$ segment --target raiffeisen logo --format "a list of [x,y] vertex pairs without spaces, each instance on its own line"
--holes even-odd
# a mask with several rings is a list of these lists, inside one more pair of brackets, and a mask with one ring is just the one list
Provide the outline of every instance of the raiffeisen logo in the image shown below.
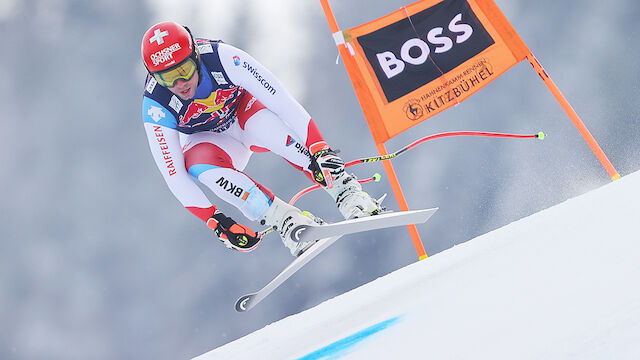
[[405,68],[405,63],[418,66],[426,62],[431,51],[430,44],[434,47],[434,53],[438,54],[447,52],[453,48],[454,44],[460,44],[468,40],[473,33],[473,28],[469,25],[462,22],[462,14],[459,13],[450,21],[447,27],[451,33],[456,34],[455,40],[443,35],[444,28],[440,27],[436,27],[428,31],[426,35],[427,42],[417,37],[407,40],[400,49],[400,60],[391,50],[376,54],[380,66],[389,79],[403,72]]

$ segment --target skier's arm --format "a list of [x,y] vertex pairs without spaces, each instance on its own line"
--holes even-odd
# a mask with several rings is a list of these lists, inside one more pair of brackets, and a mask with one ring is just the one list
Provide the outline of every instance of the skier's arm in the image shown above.
[[260,243],[261,237],[248,227],[238,223],[221,212],[212,204],[187,172],[174,116],[166,109],[156,102],[145,97],[143,101],[143,116],[145,130],[153,157],[169,188],[174,195],[190,212],[204,221],[227,247],[242,251],[251,251]]
[[263,104],[287,123],[299,135],[306,135],[311,117],[299,102],[295,100],[276,77],[265,67],[247,53],[228,44],[220,43],[218,49],[220,60],[230,80],[236,85],[243,87]]
[[166,109],[156,102],[144,96],[143,105],[143,114],[144,126],[150,148],[155,162],[170,190],[186,209],[205,222],[212,217],[216,209],[193,180],[186,170],[178,132],[175,127],[177,123],[174,116]]

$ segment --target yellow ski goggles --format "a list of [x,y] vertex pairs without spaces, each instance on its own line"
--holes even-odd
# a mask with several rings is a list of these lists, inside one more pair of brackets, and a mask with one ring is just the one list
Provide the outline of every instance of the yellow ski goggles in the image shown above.
[[157,72],[152,74],[159,84],[165,87],[169,88],[174,87],[177,81],[181,79],[185,81],[189,81],[193,77],[197,70],[197,66],[195,62],[191,56],[177,65],[168,70]]

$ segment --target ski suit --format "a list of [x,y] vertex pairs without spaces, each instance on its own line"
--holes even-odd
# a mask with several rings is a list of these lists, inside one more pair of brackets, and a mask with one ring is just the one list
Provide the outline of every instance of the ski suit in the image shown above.
[[200,56],[200,81],[193,99],[183,100],[164,87],[160,86],[153,77],[147,76],[142,105],[142,118],[152,155],[170,190],[186,209],[205,222],[214,214],[216,208],[193,180],[198,179],[220,198],[236,207],[250,220],[259,220],[265,213],[275,197],[270,190],[253,180],[243,172],[253,152],[271,151],[279,155],[313,179],[308,169],[311,160],[309,148],[326,145],[317,127],[305,109],[288,93],[280,82],[266,68],[245,52],[230,45],[217,41],[198,39],[197,44]]

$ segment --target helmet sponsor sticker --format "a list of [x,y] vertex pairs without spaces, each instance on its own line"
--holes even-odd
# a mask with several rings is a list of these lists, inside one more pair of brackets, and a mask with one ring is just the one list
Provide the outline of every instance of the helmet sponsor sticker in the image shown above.
[[168,65],[176,61],[173,58],[173,53],[181,49],[180,43],[175,43],[153,54],[151,54],[150,58],[154,65],[156,66],[162,63],[170,62]]

